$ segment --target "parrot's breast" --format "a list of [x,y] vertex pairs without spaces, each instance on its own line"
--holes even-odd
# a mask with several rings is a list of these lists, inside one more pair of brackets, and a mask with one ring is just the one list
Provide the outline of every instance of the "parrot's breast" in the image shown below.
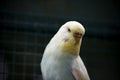
[[71,71],[73,59],[74,59],[74,56],[69,54],[70,55],[66,54],[56,53],[60,55],[55,55],[54,53],[54,56],[48,56],[50,57],[43,56],[42,62],[41,63],[41,67],[43,76],[45,79],[46,80],[75,80],[73,76]]

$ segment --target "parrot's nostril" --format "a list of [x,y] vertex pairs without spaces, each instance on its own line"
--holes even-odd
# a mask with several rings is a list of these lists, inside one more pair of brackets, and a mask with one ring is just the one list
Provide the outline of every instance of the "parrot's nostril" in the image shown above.
[[82,34],[80,33],[74,33],[74,37],[79,38],[83,37],[82,36]]

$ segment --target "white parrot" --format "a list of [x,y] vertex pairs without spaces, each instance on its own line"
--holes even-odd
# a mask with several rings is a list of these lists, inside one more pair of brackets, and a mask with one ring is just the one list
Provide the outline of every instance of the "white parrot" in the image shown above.
[[44,80],[90,80],[88,73],[84,64],[80,56],[79,56],[81,44],[84,33],[85,35],[85,30],[84,28],[79,22],[75,21],[71,21],[67,22],[63,25],[62,26],[58,31],[53,37],[50,41],[45,49],[41,63],[41,67],[42,75]]

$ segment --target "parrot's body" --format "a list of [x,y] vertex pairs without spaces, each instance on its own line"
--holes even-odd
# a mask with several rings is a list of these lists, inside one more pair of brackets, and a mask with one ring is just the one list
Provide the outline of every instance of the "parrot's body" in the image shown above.
[[83,34],[84,36],[85,31],[84,27],[79,23],[75,21],[70,21],[63,25],[53,38],[51,40],[47,46],[44,52],[44,53],[41,64],[41,69],[43,77],[44,80],[90,80],[89,76],[88,75],[87,71],[79,55],[80,49],[82,38]]

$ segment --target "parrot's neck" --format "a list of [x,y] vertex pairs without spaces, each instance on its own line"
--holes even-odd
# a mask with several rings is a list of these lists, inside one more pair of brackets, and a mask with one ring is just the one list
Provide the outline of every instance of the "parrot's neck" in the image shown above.
[[64,52],[76,55],[79,55],[81,45],[82,39],[76,39],[76,40],[73,38],[69,38],[71,39],[65,39],[65,41],[62,41],[61,45],[60,43],[60,46]]

